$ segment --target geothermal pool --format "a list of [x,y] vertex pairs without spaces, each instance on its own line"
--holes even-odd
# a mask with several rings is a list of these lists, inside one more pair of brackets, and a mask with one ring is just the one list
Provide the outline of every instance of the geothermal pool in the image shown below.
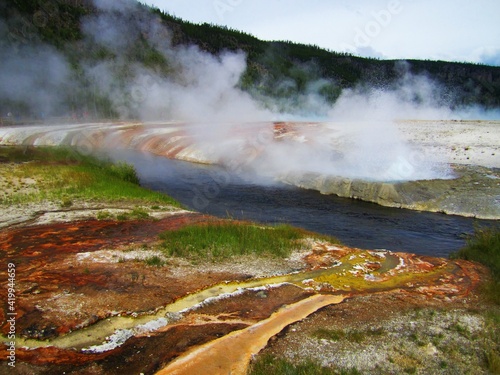
[[[447,256],[464,245],[464,236],[472,232],[475,225],[498,225],[498,221],[477,220],[463,217],[382,207],[378,205],[329,195],[321,195],[318,191],[345,196],[355,196],[392,207],[402,206],[429,211],[446,212],[485,218],[500,218],[500,176],[498,160],[500,136],[498,122],[453,122],[403,122],[397,124],[409,143],[415,145],[415,152],[406,152],[386,153],[395,144],[391,138],[388,145],[375,142],[376,150],[369,147],[370,155],[380,155],[371,166],[363,165],[367,155],[361,157],[352,143],[359,135],[346,132],[351,128],[329,123],[274,123],[226,124],[221,134],[209,135],[201,124],[159,123],[136,123],[17,126],[0,128],[0,143],[6,145],[73,145],[81,152],[128,149],[114,155],[115,159],[127,161],[135,165],[143,185],[169,194],[191,209],[221,217],[230,217],[269,223],[281,222],[338,237],[346,245],[364,248],[404,251],[437,256]],[[336,180],[324,176],[360,177],[349,173],[361,173],[360,166],[387,181],[406,181],[399,186],[387,184],[390,189],[376,191],[375,198],[357,194],[367,189],[350,183],[351,190],[344,191]],[[428,161],[450,166],[454,163],[458,178],[449,180],[435,179],[434,169],[424,168]],[[308,190],[277,184],[266,184],[265,178],[315,190]],[[234,174],[231,170],[253,173],[246,180]],[[409,176],[414,171],[425,172],[416,183]],[[179,160],[209,163],[213,166],[183,162]],[[140,151],[148,151],[162,156],[155,157]],[[360,144],[372,144],[362,137]],[[335,165],[334,171],[321,168]],[[456,139],[461,134],[468,135],[463,139]],[[370,182],[370,174],[362,173],[367,178]]]
[[115,152],[109,157],[116,160],[124,160],[135,165],[142,184],[151,189],[167,193],[191,209],[220,217],[229,217],[267,223],[284,223],[337,237],[346,245],[361,248],[411,252],[427,255],[445,257],[465,245],[465,236],[473,231],[475,225],[499,225],[496,221],[480,220],[456,216],[383,207],[375,204],[328,195],[322,195],[316,191],[306,190],[278,184],[258,184],[230,173],[222,167],[195,164],[133,151]]

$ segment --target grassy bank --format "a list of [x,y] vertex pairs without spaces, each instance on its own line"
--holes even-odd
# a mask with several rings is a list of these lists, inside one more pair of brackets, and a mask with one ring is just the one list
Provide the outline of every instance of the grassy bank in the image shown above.
[[297,241],[307,236],[307,233],[299,229],[286,225],[281,225],[273,227],[266,227],[235,222],[227,222],[227,223],[198,226],[189,226],[176,231],[167,231],[160,236],[163,241],[163,248],[166,255],[190,258],[211,259],[224,259],[233,256],[254,254],[259,255],[268,255],[278,257],[286,257],[295,249],[300,248],[301,244]]
[[491,345],[485,345],[484,351],[484,355],[486,366],[491,373],[496,374],[500,374],[500,227],[491,228],[476,229],[475,233],[467,239],[466,246],[456,253],[451,257],[474,261],[481,263],[489,268],[491,272],[491,279],[484,281],[480,291],[482,295],[484,302],[492,305],[486,312],[486,321],[485,334],[491,338]]
[[35,148],[17,147],[0,147],[0,183],[2,187],[2,195],[0,195],[0,204],[8,204],[38,202],[45,200],[61,202],[61,206],[70,206],[74,200],[91,201],[132,201],[138,204],[165,204],[180,207],[179,203],[166,195],[148,190],[141,187],[134,168],[130,165],[123,163],[113,163],[101,160],[89,155],[82,155],[70,148],[52,147]]
[[467,239],[466,246],[451,256],[457,258],[474,261],[481,263],[489,268],[491,272],[491,280],[484,283],[483,288],[484,295],[491,301],[500,306],[500,228],[485,228],[481,229],[477,229],[474,234]]

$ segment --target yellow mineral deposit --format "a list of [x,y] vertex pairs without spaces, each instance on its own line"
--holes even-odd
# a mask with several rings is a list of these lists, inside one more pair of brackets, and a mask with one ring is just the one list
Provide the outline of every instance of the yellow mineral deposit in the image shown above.
[[47,341],[19,338],[19,344],[32,348],[51,346],[68,349],[73,348],[81,349],[105,343],[108,337],[120,330],[129,330],[136,331],[137,327],[157,321],[160,327],[169,324],[168,320],[161,324],[161,320],[172,314],[177,314],[196,307],[210,300],[223,297],[230,298],[242,291],[260,287],[266,288],[279,286],[285,282],[303,288],[311,288],[324,293],[334,291],[339,293],[364,292],[374,292],[406,287],[410,283],[414,285],[441,285],[440,278],[450,274],[455,274],[460,267],[456,263],[437,258],[431,258],[435,264],[423,261],[419,256],[404,253],[372,252],[341,246],[325,246],[317,244],[306,260],[316,269],[266,278],[252,279],[240,282],[225,282],[191,293],[160,309],[153,314],[146,314],[139,317],[127,316],[117,316],[102,320],[90,326]]
[[251,357],[264,348],[271,337],[277,334],[287,326],[303,319],[318,310],[328,305],[341,303],[345,296],[335,295],[315,295],[306,299],[283,308],[275,313],[271,317],[242,330],[234,332],[188,352],[171,363],[166,367],[158,372],[157,375],[184,375],[228,374],[237,375],[246,373]]

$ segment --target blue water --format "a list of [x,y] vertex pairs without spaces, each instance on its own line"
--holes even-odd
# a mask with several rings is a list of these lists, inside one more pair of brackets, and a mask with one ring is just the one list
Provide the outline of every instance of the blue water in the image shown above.
[[347,245],[361,248],[411,252],[427,255],[448,257],[450,253],[461,248],[465,243],[465,237],[473,232],[475,226],[492,225],[499,225],[499,221],[488,221],[441,214],[382,207],[375,204],[328,195],[284,185],[265,185],[253,183],[251,179],[244,179],[229,173],[222,167],[202,165],[173,160],[138,152],[113,152],[112,158],[127,161],[135,166],[142,185],[157,191],[165,192],[189,208],[219,217],[229,217],[267,223],[286,223],[313,231],[334,236]]

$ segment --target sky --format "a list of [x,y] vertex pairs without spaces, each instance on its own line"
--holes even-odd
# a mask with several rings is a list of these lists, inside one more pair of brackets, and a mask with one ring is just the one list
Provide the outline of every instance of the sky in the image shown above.
[[292,0],[141,0],[142,3],[155,6],[182,19],[197,23],[205,22],[223,25],[249,33],[263,40],[284,40],[315,45],[338,52],[348,52],[361,56],[385,59],[425,59],[481,63],[500,66],[500,0]]

